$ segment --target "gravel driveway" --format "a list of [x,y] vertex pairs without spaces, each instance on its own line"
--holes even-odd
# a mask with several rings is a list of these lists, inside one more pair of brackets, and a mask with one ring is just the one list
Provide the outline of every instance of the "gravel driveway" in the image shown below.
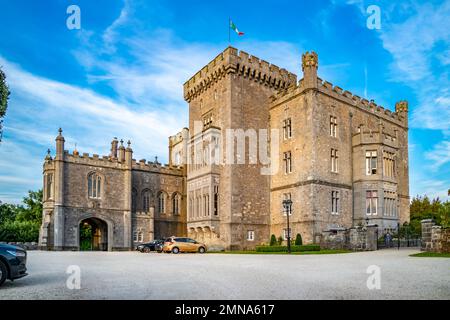
[[[143,254],[135,252],[56,252],[30,251],[28,259],[29,276],[14,282],[7,281],[0,289],[0,299],[450,299],[450,258],[416,258],[407,256],[418,251],[405,249],[399,251],[395,250],[328,255],[291,255],[185,254]],[[381,288],[369,290],[367,284],[368,277],[367,268],[372,265],[379,267]],[[68,278],[75,279],[77,267],[81,271],[80,282],[80,289],[76,289],[76,282],[69,281],[74,290],[67,287]],[[70,269],[74,274],[66,274],[69,266],[75,266]]]

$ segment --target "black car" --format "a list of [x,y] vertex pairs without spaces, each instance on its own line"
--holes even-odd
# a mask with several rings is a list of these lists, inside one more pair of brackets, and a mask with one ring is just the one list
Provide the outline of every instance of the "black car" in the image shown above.
[[161,252],[162,250],[162,246],[164,242],[164,240],[154,240],[148,243],[144,243],[137,246],[136,250],[140,251],[141,252],[148,253],[152,251],[156,251]]
[[27,275],[26,270],[27,272],[26,265],[27,254],[25,250],[19,247],[5,244],[0,244],[0,287],[7,279],[12,280],[16,279],[21,278]]

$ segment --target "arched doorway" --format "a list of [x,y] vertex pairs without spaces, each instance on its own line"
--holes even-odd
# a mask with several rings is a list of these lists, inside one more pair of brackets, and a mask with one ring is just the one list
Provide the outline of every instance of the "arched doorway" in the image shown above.
[[88,218],[81,221],[79,227],[79,247],[80,251],[108,251],[108,226],[106,222],[100,219],[96,218]]

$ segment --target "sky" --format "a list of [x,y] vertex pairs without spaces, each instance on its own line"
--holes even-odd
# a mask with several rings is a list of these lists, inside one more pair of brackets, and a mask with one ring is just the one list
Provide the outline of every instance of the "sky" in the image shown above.
[[[67,150],[108,155],[112,137],[131,141],[135,159],[168,161],[168,137],[188,125],[188,105],[183,99],[182,84],[228,46],[228,22],[229,16],[245,36],[231,35],[231,45],[297,74],[301,78],[301,54],[310,49],[319,54],[319,77],[391,110],[399,100],[409,100],[410,194],[448,199],[447,192],[450,187],[450,18],[450,1],[345,1],[333,0],[311,1],[192,1],[96,0],[14,1],[0,0],[0,65],[6,74],[11,93],[7,114],[4,120],[4,135],[0,147],[0,202],[19,203],[29,190],[42,188],[42,165],[48,147],[54,155],[57,128],[62,127]],[[68,29],[66,22],[70,15],[66,10],[71,4],[80,7],[80,29]],[[367,21],[373,12],[366,9],[375,4],[380,10],[380,29],[368,28]]]

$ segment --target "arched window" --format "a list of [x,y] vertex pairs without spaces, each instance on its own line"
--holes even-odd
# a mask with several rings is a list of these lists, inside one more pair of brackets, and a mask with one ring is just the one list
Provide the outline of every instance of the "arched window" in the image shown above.
[[101,186],[102,180],[100,176],[96,173],[91,173],[88,177],[88,194],[89,198],[92,198],[97,199],[101,198]]
[[144,192],[142,194],[142,202],[143,200],[142,207],[144,212],[148,212],[150,208],[150,191],[148,190],[144,190]]
[[176,193],[174,193],[172,197],[172,201],[173,213],[175,215],[179,215],[179,213],[180,195]]
[[166,197],[164,192],[161,192],[158,197],[158,212],[161,214],[165,213],[165,203]]
[[132,211],[135,212],[137,211],[137,190],[133,188],[132,193]]

